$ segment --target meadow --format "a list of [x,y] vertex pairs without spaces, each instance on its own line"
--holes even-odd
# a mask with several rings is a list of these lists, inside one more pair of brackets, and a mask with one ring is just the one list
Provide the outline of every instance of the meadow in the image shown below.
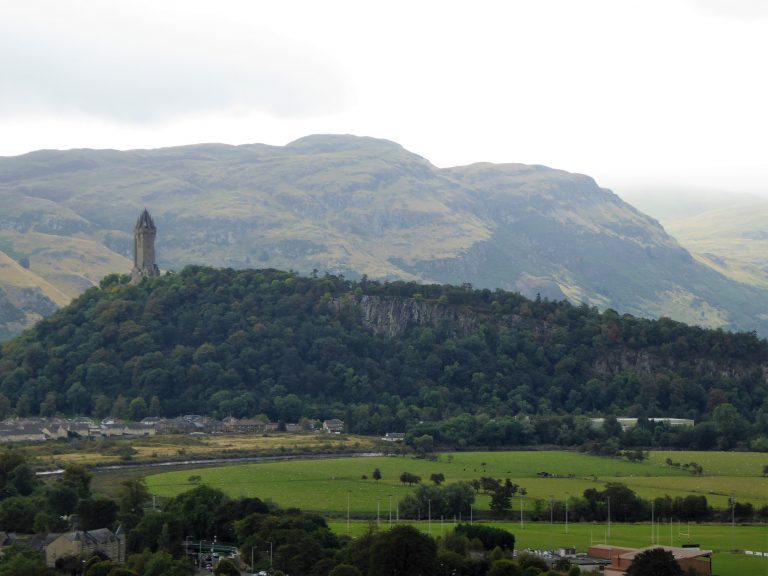
[[[535,499],[564,501],[567,497],[580,495],[588,488],[602,489],[607,482],[623,482],[645,499],[667,494],[673,497],[699,493],[707,496],[709,504],[717,508],[726,508],[732,493],[739,502],[751,502],[757,509],[768,504],[768,479],[762,475],[763,464],[768,463],[768,455],[755,453],[715,452],[654,452],[647,461],[637,463],[567,451],[519,451],[515,452],[460,452],[440,455],[434,460],[388,456],[365,458],[336,458],[187,469],[148,476],[147,483],[152,493],[159,496],[172,497],[195,486],[197,475],[200,482],[219,488],[232,497],[255,496],[274,501],[282,506],[293,506],[330,515],[346,515],[347,505],[353,515],[369,517],[392,506],[396,513],[398,501],[414,489],[399,482],[400,473],[408,471],[419,476],[427,483],[432,473],[443,473],[447,482],[466,481],[483,476],[511,479],[526,489],[528,494],[522,501],[524,510],[532,510]],[[665,465],[667,457],[682,463],[697,462],[704,467],[704,476],[693,476],[685,470]],[[481,512],[488,509],[488,496],[479,494],[474,509]],[[375,468],[380,468],[382,479],[378,482],[371,479]],[[541,471],[557,477],[539,477]],[[520,499],[515,497],[514,508],[519,508]]]

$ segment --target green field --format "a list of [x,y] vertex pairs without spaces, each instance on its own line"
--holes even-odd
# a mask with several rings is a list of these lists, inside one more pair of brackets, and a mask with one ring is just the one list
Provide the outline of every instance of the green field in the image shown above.
[[[732,492],[740,502],[751,502],[757,507],[768,504],[768,479],[762,476],[762,465],[768,462],[768,455],[756,453],[708,452],[654,452],[646,462],[636,463],[563,451],[532,451],[528,452],[475,452],[443,454],[435,461],[398,457],[348,458],[279,462],[181,470],[148,476],[146,481],[153,495],[172,497],[195,486],[189,476],[200,476],[202,482],[222,490],[232,497],[253,496],[271,500],[284,507],[293,506],[331,516],[330,526],[338,533],[347,533],[347,501],[352,518],[368,517],[369,521],[351,520],[348,533],[356,536],[377,520],[382,530],[398,520],[398,501],[414,489],[399,483],[399,475],[405,471],[417,474],[426,482],[432,473],[443,472],[448,483],[482,476],[509,477],[527,489],[529,495],[523,500],[524,509],[531,511],[533,499],[564,499],[567,494],[580,496],[587,487],[602,488],[605,482],[616,481],[625,483],[646,498],[667,494],[674,496],[696,493],[706,495],[711,506],[725,507]],[[519,548],[555,548],[568,545],[583,551],[593,542],[642,547],[652,543],[680,545],[693,542],[715,552],[713,564],[714,573],[724,576],[768,575],[768,558],[731,554],[730,549],[768,551],[768,527],[764,526],[692,525],[658,524],[652,537],[650,524],[613,524],[609,536],[606,524],[569,523],[567,534],[563,523],[514,523],[489,523],[515,532]],[[454,526],[454,518],[433,518],[431,524],[425,520],[417,524],[437,537]],[[696,477],[664,463],[667,458],[680,463],[698,462],[704,469],[704,477]],[[472,517],[488,509],[488,497],[479,494]],[[370,479],[376,467],[382,471],[382,480],[378,483]],[[543,472],[572,477],[540,478],[536,473]],[[515,497],[513,505],[516,511],[521,500]],[[468,520],[469,510],[460,520]]]
[[[607,524],[569,524],[567,530],[563,523],[525,523],[521,529],[520,523],[484,522],[484,525],[503,528],[516,535],[516,549],[556,549],[563,546],[574,546],[580,551],[586,551],[590,544],[605,543],[635,547],[642,547],[654,544],[680,546],[697,542],[703,549],[713,550],[713,574],[724,576],[749,576],[768,575],[768,558],[729,553],[732,545],[741,550],[768,551],[768,526],[736,526],[733,532],[729,525],[714,525],[678,524],[657,526],[652,535],[650,524],[612,524],[609,537]],[[376,523],[353,521],[348,526],[345,520],[329,521],[329,526],[338,534],[360,535]],[[436,537],[446,534],[454,527],[454,523],[433,520],[431,525],[426,521],[411,524]],[[379,529],[385,530],[389,527],[388,517],[383,516],[379,522]]]
[[[623,482],[645,498],[668,495],[705,494],[711,506],[725,508],[732,492],[740,502],[751,502],[758,508],[768,504],[768,478],[762,477],[762,465],[768,461],[768,455],[754,453],[698,452],[655,452],[647,462],[636,463],[566,451],[531,451],[527,452],[472,452],[441,455],[437,461],[398,457],[340,458],[241,465],[168,472],[147,477],[148,486],[154,495],[170,497],[193,487],[189,476],[200,476],[202,482],[221,489],[230,496],[256,496],[274,501],[283,506],[292,506],[328,514],[346,514],[348,498],[351,512],[356,515],[372,515],[389,507],[390,497],[394,511],[399,500],[414,489],[398,482],[403,471],[415,473],[427,482],[431,473],[443,473],[448,483],[483,476],[508,477],[527,489],[528,494],[523,503],[525,509],[531,510],[533,499],[565,499],[567,494],[580,496],[587,487],[602,488],[605,482]],[[663,463],[669,456],[676,462],[697,462],[704,467],[704,477],[694,477],[683,470],[670,467]],[[478,495],[476,510],[488,510],[488,496]],[[378,483],[369,478],[378,466],[384,478]],[[557,478],[539,478],[538,471],[562,476]]]

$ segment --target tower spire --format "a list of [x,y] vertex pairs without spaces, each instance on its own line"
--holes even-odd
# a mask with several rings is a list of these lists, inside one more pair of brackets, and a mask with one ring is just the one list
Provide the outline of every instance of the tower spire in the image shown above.
[[155,260],[155,254],[154,241],[156,236],[157,230],[153,220],[147,209],[145,208],[140,214],[134,228],[134,266],[131,273],[132,277],[132,283],[137,284],[145,277],[154,277],[159,276],[160,272]]

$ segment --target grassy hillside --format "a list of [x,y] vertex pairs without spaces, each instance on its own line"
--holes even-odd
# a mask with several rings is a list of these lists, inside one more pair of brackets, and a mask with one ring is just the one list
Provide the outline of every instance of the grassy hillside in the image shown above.
[[[139,210],[147,206],[159,227],[157,246],[160,268],[178,270],[186,264],[205,264],[237,268],[262,267],[341,273],[353,277],[431,281],[515,290],[531,297],[540,294],[648,317],[666,316],[704,326],[755,330],[768,335],[768,319],[759,317],[768,306],[768,289],[739,284],[692,257],[656,222],[585,176],[539,166],[478,164],[441,170],[393,142],[347,136],[309,136],[283,147],[204,145],[122,152],[106,150],[41,151],[13,158],[0,158],[0,198],[7,208],[0,220],[0,249],[14,250],[13,257],[31,257],[33,270],[68,294],[110,272],[127,272],[132,251],[132,228]],[[71,244],[71,239],[88,240],[91,244]]]
[[750,202],[742,202],[736,205],[708,211],[690,218],[669,221],[667,227],[679,240],[695,254],[696,258],[734,280],[768,289],[768,212],[768,201],[755,199]]
[[0,339],[12,336],[24,329],[31,327],[35,322],[55,311],[58,306],[66,305],[69,300],[69,296],[40,276],[22,266],[4,252],[0,251],[0,313]]

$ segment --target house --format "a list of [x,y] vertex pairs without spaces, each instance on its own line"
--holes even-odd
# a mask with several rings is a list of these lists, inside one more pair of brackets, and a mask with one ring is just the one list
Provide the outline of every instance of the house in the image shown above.
[[10,423],[6,422],[0,427],[0,442],[42,442],[47,439],[46,435],[43,431],[40,423],[23,422],[14,422]]
[[323,421],[323,432],[329,433],[340,434],[343,430],[344,426],[344,422],[338,419],[332,419]]
[[123,430],[123,434],[127,436],[156,436],[156,431],[155,426],[151,424],[147,424],[140,422],[135,423],[130,423],[125,425]]
[[258,433],[266,431],[266,423],[261,420],[244,418],[240,419],[229,417],[223,420],[223,431],[229,433]]
[[634,548],[605,545],[598,545],[589,547],[588,556],[611,561],[603,570],[604,576],[623,576],[634,560],[635,556],[648,550],[659,548],[671,552],[675,559],[686,573],[691,570],[697,574],[708,576],[712,573],[711,559],[712,555],[712,550],[701,550],[697,548],[682,548],[657,545],[638,549]]
[[104,554],[114,561],[121,563],[125,562],[126,543],[124,534],[120,528],[114,533],[106,528],[87,531],[76,531],[60,534],[49,534],[45,548],[46,564],[51,567],[55,566],[57,559],[70,556],[86,558],[98,551]]
[[[648,417],[647,420],[652,423],[657,423],[666,424],[671,427],[693,427],[695,423],[694,420],[689,419],[665,417]],[[624,417],[617,417],[616,420],[621,426],[623,431],[632,430],[637,424],[638,418]],[[591,427],[594,429],[600,429],[604,426],[605,418],[591,418]]]
[[380,439],[390,442],[403,442],[405,438],[405,433],[393,432],[387,432],[383,438]]

